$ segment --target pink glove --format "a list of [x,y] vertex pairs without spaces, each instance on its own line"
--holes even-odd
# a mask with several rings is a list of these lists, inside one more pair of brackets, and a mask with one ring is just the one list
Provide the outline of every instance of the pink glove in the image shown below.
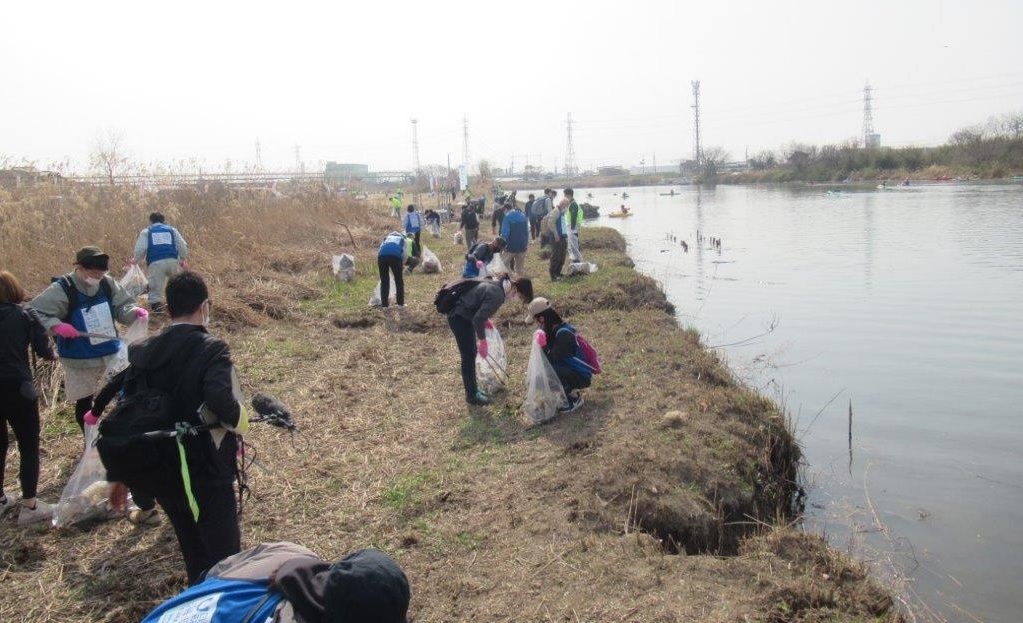
[[123,483],[117,482],[113,482],[108,495],[108,500],[111,508],[118,512],[125,512],[127,509],[127,500],[129,492],[128,488]]
[[547,338],[546,333],[543,329],[539,329],[535,331],[534,336],[535,341],[544,349],[547,345]]
[[136,307],[136,319],[143,320],[149,318],[149,313],[147,309],[140,307]]
[[488,358],[489,351],[489,347],[487,339],[483,339],[478,341],[478,352],[480,357],[484,359]]
[[184,270],[188,270],[188,264],[186,260],[180,260],[179,262],[179,266]]
[[90,426],[94,426],[98,424],[99,418],[95,416],[91,410],[88,410],[84,415],[84,424]]
[[52,332],[56,335],[66,339],[73,339],[79,337],[79,332],[75,327],[67,323],[60,323],[52,328]]
[[485,329],[492,330],[496,328],[490,319],[489,319],[485,321],[484,325]]
[[477,260],[476,262],[476,266],[477,270],[483,270],[484,266],[484,263],[481,261]]

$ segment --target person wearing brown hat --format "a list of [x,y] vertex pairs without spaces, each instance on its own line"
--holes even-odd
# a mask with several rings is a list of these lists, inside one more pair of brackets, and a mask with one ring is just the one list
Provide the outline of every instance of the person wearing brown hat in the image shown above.
[[309,549],[290,542],[264,543],[226,558],[211,568],[202,581],[163,603],[143,619],[142,623],[169,621],[271,621],[275,623],[406,623],[411,594],[408,579],[398,564],[387,553],[371,548],[359,550],[332,564],[325,561]]
[[538,297],[529,302],[527,320],[535,323],[539,326],[538,337],[545,354],[563,387],[569,401],[558,410],[563,413],[574,411],[583,404],[583,399],[579,390],[590,387],[592,378],[593,370],[586,362],[581,351],[575,328],[564,321],[546,298]]
[[109,256],[97,246],[87,246],[77,250],[73,271],[54,280],[49,287],[31,301],[28,306],[37,312],[43,325],[55,338],[60,359],[65,375],[64,385],[66,400],[75,403],[75,418],[80,428],[84,429],[84,416],[91,408],[93,395],[108,364],[120,348],[115,320],[124,325],[131,325],[139,318],[148,317],[148,311],[135,305],[135,299],[108,274]]

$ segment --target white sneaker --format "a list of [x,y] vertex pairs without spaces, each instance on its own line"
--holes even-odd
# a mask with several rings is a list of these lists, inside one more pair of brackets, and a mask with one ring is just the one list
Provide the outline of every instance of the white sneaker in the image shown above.
[[54,506],[41,500],[37,500],[35,508],[31,509],[22,505],[17,522],[19,526],[23,526],[43,522],[50,521],[54,511]]
[[4,500],[0,500],[0,517],[5,515],[10,511],[17,507],[18,502],[8,495]]

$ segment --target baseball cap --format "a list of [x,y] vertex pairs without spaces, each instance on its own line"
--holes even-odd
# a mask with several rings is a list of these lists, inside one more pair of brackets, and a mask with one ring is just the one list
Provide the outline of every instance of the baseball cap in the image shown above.
[[410,600],[410,589],[407,577],[395,561],[385,553],[376,549],[363,549],[351,554],[332,566],[326,581],[324,596],[324,623],[407,623],[407,612]]
[[528,315],[526,319],[527,322],[533,322],[535,316],[551,308],[549,300],[543,297],[536,297],[528,304]]
[[98,246],[86,246],[78,250],[76,254],[76,263],[86,268],[94,268],[107,269],[109,262],[109,256],[102,251]]

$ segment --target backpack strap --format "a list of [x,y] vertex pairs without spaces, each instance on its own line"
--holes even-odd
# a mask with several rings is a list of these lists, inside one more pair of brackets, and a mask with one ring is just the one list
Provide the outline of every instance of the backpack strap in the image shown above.
[[69,322],[74,311],[78,305],[78,291],[68,275],[63,275],[56,280],[63,290],[68,302],[68,307],[66,315],[61,320],[64,322]]

